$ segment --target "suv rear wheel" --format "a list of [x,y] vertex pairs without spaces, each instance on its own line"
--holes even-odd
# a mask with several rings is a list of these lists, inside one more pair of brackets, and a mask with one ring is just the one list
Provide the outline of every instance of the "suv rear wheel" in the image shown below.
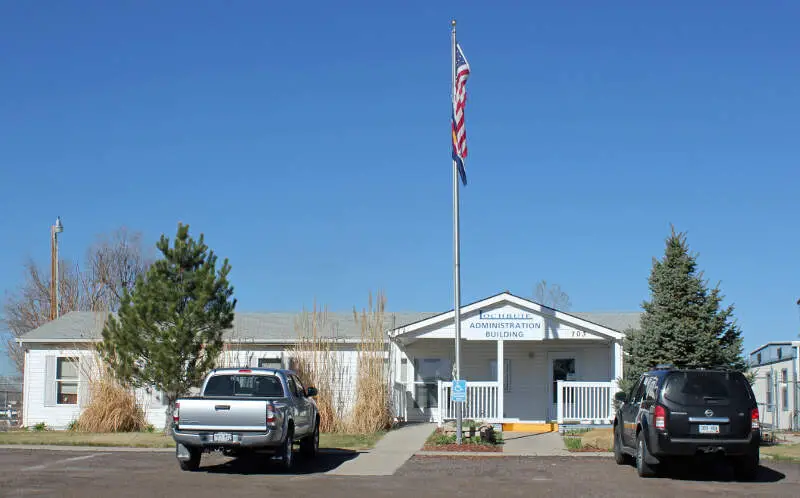
[[753,480],[756,476],[758,472],[759,462],[759,451],[756,447],[755,451],[751,451],[746,455],[735,457],[733,461],[734,471],[736,478],[741,480],[748,481]]
[[647,448],[643,432],[639,432],[637,436],[636,466],[639,477],[651,477],[655,475],[655,471],[652,466],[648,464],[646,460],[648,455]]

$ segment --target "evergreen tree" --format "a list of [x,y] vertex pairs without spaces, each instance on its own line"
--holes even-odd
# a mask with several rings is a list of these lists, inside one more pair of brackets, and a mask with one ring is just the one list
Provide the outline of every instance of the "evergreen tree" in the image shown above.
[[167,425],[168,429],[177,397],[187,394],[190,387],[198,385],[204,377],[214,366],[223,347],[223,330],[232,326],[236,300],[232,298],[233,289],[227,278],[231,268],[226,258],[218,272],[216,268],[217,256],[206,246],[202,233],[197,241],[190,237],[188,225],[179,224],[173,247],[163,234],[156,246],[163,257],[155,261],[145,275],[139,275],[131,292],[125,291],[117,316],[110,315],[103,331],[99,350],[116,377],[128,385],[155,388],[162,392],[167,402]]
[[697,271],[697,254],[690,254],[685,234],[676,232],[673,226],[671,235],[667,238],[665,254],[662,260],[654,260],[649,282],[652,300],[643,302],[644,313],[641,320],[640,330],[627,332],[625,343],[626,356],[625,375],[625,385],[630,386],[644,371],[661,363],[670,363],[678,367],[706,367],[723,366],[743,371],[745,367],[741,331],[733,318],[734,305],[721,308],[723,297],[718,285],[710,290],[701,272]]

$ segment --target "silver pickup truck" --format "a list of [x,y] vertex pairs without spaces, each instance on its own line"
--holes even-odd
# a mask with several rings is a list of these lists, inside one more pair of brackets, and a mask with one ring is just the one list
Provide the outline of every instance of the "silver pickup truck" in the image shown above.
[[182,470],[198,470],[202,453],[209,451],[221,451],[228,455],[261,454],[265,453],[279,457],[284,470],[292,469],[294,444],[299,441],[301,453],[309,457],[316,456],[319,444],[319,417],[316,403],[313,399],[317,392],[314,387],[305,388],[294,371],[261,368],[231,369],[216,369],[209,373],[204,381],[200,396],[178,399],[173,417],[173,437],[176,443],[176,455]]

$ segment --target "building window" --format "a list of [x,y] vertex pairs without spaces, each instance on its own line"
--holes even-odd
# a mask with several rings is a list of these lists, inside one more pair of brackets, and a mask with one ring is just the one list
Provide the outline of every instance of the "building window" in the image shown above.
[[785,368],[781,370],[781,382],[785,384],[786,383],[788,383],[788,369]]
[[[508,394],[511,390],[511,359],[504,359],[504,392]],[[490,380],[497,381],[498,379],[497,364],[497,360],[490,360]]]
[[782,348],[778,347],[780,348],[777,348],[777,357],[779,360],[782,359],[783,354]]
[[282,358],[258,358],[258,367],[261,368],[282,369]]
[[414,358],[415,380],[415,407],[425,409],[433,408],[438,406],[438,380],[450,381],[452,377],[451,365],[449,361],[441,358]]
[[451,367],[449,361],[439,358],[420,358],[414,360],[415,365],[416,377],[417,382],[433,383],[435,384],[440,380],[447,381],[451,380]]
[[767,389],[766,392],[766,408],[769,413],[773,410],[773,394],[772,377],[772,373],[767,373],[766,376]]
[[762,357],[761,353],[757,353],[756,359],[757,358],[756,362],[760,365],[762,362]]
[[78,358],[69,358],[61,357],[57,358],[56,369],[56,400],[57,404],[62,404],[73,405],[78,403]]
[[402,358],[401,360],[400,373],[400,377],[399,382],[404,383],[408,381],[408,362],[407,358]]
[[781,388],[781,394],[782,398],[781,403],[783,412],[784,411],[788,411],[789,409],[789,405],[788,386],[784,384]]

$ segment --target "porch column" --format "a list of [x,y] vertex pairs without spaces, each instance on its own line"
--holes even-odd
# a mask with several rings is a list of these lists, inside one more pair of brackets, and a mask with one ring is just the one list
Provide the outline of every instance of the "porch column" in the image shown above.
[[500,338],[497,342],[497,385],[498,392],[497,396],[498,412],[498,418],[503,419],[504,417],[504,341]]
[[621,379],[623,376],[623,350],[622,339],[614,341],[613,346],[613,361],[614,369],[613,374],[612,381],[618,390],[618,379]]
[[613,376],[611,380],[610,398],[608,402],[609,410],[608,417],[609,421],[614,419],[615,396],[619,389],[619,381],[623,376],[623,351],[622,338],[613,342],[613,363],[614,367]]

